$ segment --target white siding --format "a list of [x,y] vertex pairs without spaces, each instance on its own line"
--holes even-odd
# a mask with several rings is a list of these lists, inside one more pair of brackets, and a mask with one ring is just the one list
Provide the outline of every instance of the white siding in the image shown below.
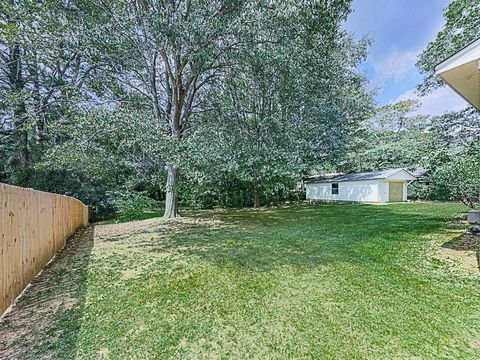
[[383,180],[379,180],[378,183],[379,188],[378,195],[378,202],[384,203],[388,202],[389,196],[389,185],[388,181]]
[[[350,201],[371,202],[383,202],[388,200],[388,183],[380,180],[370,180],[366,181],[361,181],[339,182],[339,194],[331,194],[331,183],[306,183],[306,198],[310,200]],[[386,195],[384,185],[380,183],[386,183]],[[387,200],[385,200],[385,195]]]

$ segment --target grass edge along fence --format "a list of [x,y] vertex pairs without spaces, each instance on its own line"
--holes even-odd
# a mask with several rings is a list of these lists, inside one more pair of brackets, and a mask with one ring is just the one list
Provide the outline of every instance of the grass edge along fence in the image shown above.
[[65,244],[67,239],[78,229],[88,225],[88,207],[78,200],[68,196],[38,191],[31,189],[18,187],[0,183],[0,317],[16,298],[43,268]]

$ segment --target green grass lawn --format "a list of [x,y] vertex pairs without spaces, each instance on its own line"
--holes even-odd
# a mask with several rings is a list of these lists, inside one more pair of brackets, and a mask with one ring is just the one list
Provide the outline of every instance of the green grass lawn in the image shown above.
[[178,222],[155,219],[132,223],[107,225],[96,227],[95,245],[90,253],[82,258],[82,269],[62,274],[76,280],[80,300],[78,306],[62,306],[55,320],[28,345],[31,356],[47,353],[57,358],[71,357],[86,358],[260,358],[265,359],[306,358],[336,359],[369,358],[423,358],[480,359],[480,274],[437,256],[442,244],[459,236],[465,227],[456,218],[467,209],[459,204],[400,204],[386,206],[356,205],[315,205],[253,211],[211,211],[191,213],[189,219]]

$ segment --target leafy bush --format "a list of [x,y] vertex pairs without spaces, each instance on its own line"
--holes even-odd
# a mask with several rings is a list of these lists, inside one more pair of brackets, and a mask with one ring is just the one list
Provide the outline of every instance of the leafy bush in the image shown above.
[[440,200],[447,200],[460,201],[471,208],[475,208],[480,203],[480,155],[478,150],[476,150],[454,156],[449,162],[438,168],[432,177],[433,183],[432,192],[432,196]]
[[116,209],[119,216],[119,220],[124,221],[128,221],[137,219],[142,217],[142,215],[146,210],[150,210],[156,205],[156,201],[149,197],[148,197],[146,192],[128,191],[116,191],[113,195],[113,201]]
[[[254,191],[252,183],[236,178],[234,174],[216,174],[216,177],[200,176],[183,177],[180,185],[178,189],[182,203],[188,207],[208,209],[217,207],[224,208],[241,208],[254,206]],[[278,205],[286,201],[299,201],[304,200],[304,194],[294,191],[295,184],[284,180],[285,184],[281,183],[263,184],[260,190],[261,206]]]
[[409,199],[418,200],[435,200],[437,199],[432,199],[430,192],[430,185],[425,183],[413,182],[408,187],[408,195]]

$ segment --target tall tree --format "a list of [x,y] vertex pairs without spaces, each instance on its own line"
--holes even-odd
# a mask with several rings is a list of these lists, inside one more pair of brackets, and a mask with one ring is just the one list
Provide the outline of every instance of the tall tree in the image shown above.
[[[108,187],[144,191],[148,186],[136,183],[131,174],[147,179],[153,166],[157,166],[157,177],[166,177],[165,188],[166,198],[165,217],[178,216],[179,177],[194,179],[198,169],[214,174],[219,172],[229,192],[233,192],[238,184],[248,189],[249,196],[257,206],[262,195],[287,186],[311,167],[343,152],[355,125],[371,105],[371,97],[365,90],[365,80],[356,67],[366,53],[367,42],[356,43],[341,27],[349,13],[351,1],[325,1],[215,0],[206,2],[198,0],[155,1],[139,0],[62,0],[58,1],[11,0],[0,3],[0,91],[1,136],[0,153],[20,160],[24,154],[24,171],[15,168],[13,163],[0,159],[0,176],[21,185],[19,174],[34,170],[37,176],[29,178],[22,184],[69,193],[79,190],[81,180],[83,197],[92,188],[103,194]],[[143,129],[145,141],[136,139],[136,129]],[[206,165],[197,169],[193,157]],[[88,159],[98,153],[98,164]],[[136,146],[124,146],[123,142],[131,142]]]
[[431,159],[435,158],[436,150],[434,146],[435,134],[432,128],[432,122],[430,117],[413,113],[421,106],[419,102],[408,100],[386,105],[375,110],[368,119],[362,121],[354,139],[349,145],[349,151],[340,170],[347,171],[372,171],[381,169],[401,167],[410,168],[421,167],[429,167]]
[[21,27],[21,12],[17,12],[16,0],[11,0],[7,3],[3,4],[0,13],[0,20],[2,25],[0,54],[1,80],[2,106],[8,111],[4,111],[4,116],[11,116],[10,123],[13,129],[13,142],[15,149],[11,163],[13,169],[18,176],[18,181],[21,185],[28,164],[27,135],[26,124],[27,111],[24,97],[25,83],[22,56],[21,40],[19,35]]
[[179,152],[179,144],[190,127],[197,113],[203,111],[202,105],[211,85],[232,61],[232,57],[239,45],[238,27],[247,23],[245,16],[245,2],[236,0],[219,0],[209,1],[183,0],[167,2],[133,1],[105,1],[96,3],[98,10],[103,13],[106,22],[103,26],[113,29],[103,41],[108,45],[103,54],[110,65],[110,74],[128,91],[142,95],[148,102],[157,121],[163,125],[159,140],[166,142],[165,159],[167,171],[165,217],[176,217],[178,213],[178,198],[176,189],[180,175],[179,158],[186,155]]
[[[222,80],[222,86],[213,93],[212,102],[213,114],[196,131],[197,141],[212,153],[220,152],[224,156],[200,156],[199,161],[205,164],[199,168],[211,169],[210,163],[223,171],[228,179],[250,184],[254,207],[260,206],[260,200],[265,195],[292,188],[294,183],[312,167],[325,163],[326,159],[343,151],[350,135],[350,128],[363,118],[371,106],[371,96],[365,89],[364,77],[355,68],[365,55],[366,42],[355,43],[340,26],[350,11],[350,2],[326,2],[306,1],[301,3],[282,2],[263,9],[262,22],[251,30],[252,44],[244,48],[242,59]],[[204,144],[202,139],[213,133],[217,134]]]
[[424,81],[417,87],[421,94],[425,94],[435,89],[446,85],[435,74],[435,66],[467,45],[480,37],[480,2],[477,0],[453,0],[444,11],[444,26],[438,33],[435,39],[428,44],[426,48],[420,55],[416,64],[420,71],[424,77]]
[[14,139],[10,171],[14,182],[20,185],[29,185],[28,169],[34,150],[39,150],[44,140],[45,127],[49,121],[57,121],[69,108],[69,104],[80,102],[78,96],[83,90],[83,95],[88,94],[84,89],[84,85],[98,65],[88,59],[85,38],[85,26],[92,17],[92,11],[88,17],[81,17],[85,9],[81,11],[71,1],[50,1],[11,0],[0,3],[0,91],[2,95],[0,105],[5,121],[11,125],[10,134]]
[[[449,113],[432,120],[432,132],[436,134],[435,141],[436,156],[431,159],[432,168],[438,168],[435,178],[436,184],[435,188],[439,190],[443,186],[455,188],[454,193],[450,199],[466,201],[473,204],[470,200],[460,199],[463,186],[466,192],[477,186],[477,190],[473,190],[473,197],[478,196],[478,157],[471,154],[480,151],[478,142],[480,135],[480,114],[472,108],[461,111]],[[446,85],[435,73],[435,66],[467,45],[480,38],[480,2],[476,0],[453,0],[444,11],[444,24],[434,40],[429,43],[426,48],[420,55],[416,65],[424,76],[423,82],[418,87],[420,94],[424,95],[438,88]],[[443,191],[437,191],[437,194],[448,193]],[[457,176],[464,180],[454,178]],[[467,165],[470,160],[471,164]]]

